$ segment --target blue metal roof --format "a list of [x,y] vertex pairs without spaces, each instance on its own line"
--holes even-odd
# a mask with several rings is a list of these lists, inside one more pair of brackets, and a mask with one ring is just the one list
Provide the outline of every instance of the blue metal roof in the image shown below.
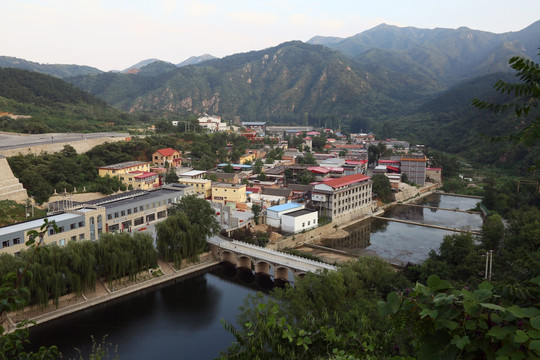
[[301,204],[290,202],[291,203],[287,203],[279,205],[277,205],[266,209],[271,211],[280,212],[286,210],[294,209],[302,206]]

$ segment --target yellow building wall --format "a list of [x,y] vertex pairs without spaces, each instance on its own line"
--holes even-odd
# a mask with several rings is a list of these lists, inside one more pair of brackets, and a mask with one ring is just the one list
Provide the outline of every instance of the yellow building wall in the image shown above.
[[181,179],[180,178],[179,183],[193,186],[196,194],[200,194],[204,196],[204,198],[210,198],[212,195],[212,181],[210,180],[198,179]]
[[145,171],[149,172],[150,170],[150,163],[148,162],[149,163],[140,164],[133,166],[120,169],[115,169],[99,168],[98,171],[99,176],[103,177],[108,174],[108,175],[113,176],[126,173],[133,171]]
[[247,154],[240,156],[239,161],[240,164],[244,164],[247,161],[253,162],[256,158],[256,155],[254,154]]
[[146,180],[139,181],[134,177],[138,175],[139,174],[131,174],[127,173],[129,174],[122,174],[118,175],[118,176],[124,185],[126,185],[129,189],[129,185],[131,185],[133,189],[137,189],[146,190],[154,189],[158,184],[159,186],[159,176],[156,176],[155,180],[152,182],[148,182],[148,184]]
[[228,202],[246,202],[246,185],[237,185],[239,186],[230,187],[212,186],[212,201],[225,203]]

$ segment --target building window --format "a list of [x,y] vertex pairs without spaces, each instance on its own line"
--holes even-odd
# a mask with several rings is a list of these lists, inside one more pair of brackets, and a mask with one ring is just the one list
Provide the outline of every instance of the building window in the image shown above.
[[125,211],[121,211],[121,216],[125,216],[126,214],[126,212]]
[[141,205],[139,208],[140,211],[143,211],[144,209],[145,208]]
[[2,247],[5,248],[9,247],[10,245],[10,244],[9,240],[4,241],[2,243]]
[[310,226],[310,221],[308,221],[308,226]]
[[305,227],[305,223],[302,223],[302,227]]
[[111,220],[112,218],[112,214],[108,214],[107,217],[108,220]]
[[166,211],[161,211],[157,213],[157,218],[160,219],[165,218],[167,216]]
[[84,221],[82,221],[78,223],[78,227],[80,228],[85,226],[84,223]]
[[59,242],[59,246],[65,246],[65,239],[60,239]]
[[136,226],[140,225],[144,223],[144,221],[143,217],[139,217],[139,218],[134,219],[134,226]]
[[119,213],[117,212],[114,213],[114,218],[118,218],[119,217]]
[[77,236],[75,235],[71,237],[71,241],[76,241],[77,240]]
[[149,204],[146,204],[145,207],[146,210],[150,209],[149,208]]
[[80,233],[82,234],[79,234],[79,240],[84,240],[85,238],[85,237],[84,233]]
[[14,238],[12,242],[13,242],[13,245],[17,245],[22,243],[20,238]]
[[132,211],[131,209],[128,209],[127,212],[128,215],[131,215]]

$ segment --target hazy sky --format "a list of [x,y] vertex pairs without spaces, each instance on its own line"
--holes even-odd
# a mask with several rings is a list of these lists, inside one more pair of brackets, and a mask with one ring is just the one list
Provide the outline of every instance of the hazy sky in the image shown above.
[[540,0],[454,0],[450,1],[424,0],[266,0],[208,0],[204,1],[176,0],[0,0],[0,55],[11,56],[37,62],[88,65],[104,70],[122,70],[144,59],[155,58],[177,64],[191,56],[208,53],[220,57],[236,53],[267,48],[289,40],[307,40],[316,35],[346,37],[362,32],[382,23],[423,28],[457,28],[461,26],[498,33],[520,30],[540,19]]

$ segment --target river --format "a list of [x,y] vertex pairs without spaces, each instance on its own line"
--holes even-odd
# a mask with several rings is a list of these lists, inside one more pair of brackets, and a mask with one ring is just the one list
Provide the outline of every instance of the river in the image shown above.
[[106,334],[106,342],[113,344],[109,352],[114,353],[115,346],[121,359],[214,359],[233,342],[233,336],[224,329],[221,319],[234,323],[240,306],[248,294],[257,292],[257,287],[268,288],[270,280],[254,282],[252,274],[237,274],[235,270],[223,267],[205,274],[164,286],[150,289],[128,296],[31,328],[30,339],[33,348],[55,344],[59,347],[65,359],[77,358],[76,346],[87,357],[92,345],[91,335],[99,343]]
[[[321,243],[325,246],[357,255],[377,255],[392,263],[403,265],[409,263],[420,263],[426,259],[430,251],[438,249],[445,235],[456,234],[452,231],[444,230],[378,219],[368,219],[345,228],[350,233],[346,237],[335,239],[326,239]],[[479,230],[482,225],[482,218],[477,214],[402,205],[398,205],[385,212],[384,217],[433,225],[443,226],[465,230]],[[423,205],[450,209],[469,210],[474,208],[479,200],[469,198],[437,194],[433,194],[419,201]]]
[[[107,303],[31,328],[31,343],[34,348],[57,344],[66,359],[77,357],[76,346],[84,354],[88,354],[92,345],[92,334],[98,343],[107,334],[107,341],[115,346],[122,359],[213,359],[229,346],[233,339],[221,323],[221,319],[234,323],[240,306],[247,295],[271,288],[271,280],[263,277],[255,281],[251,271],[237,271],[230,267],[222,267],[217,270],[172,284],[150,289]],[[453,232],[382,220],[369,220],[355,224],[348,228],[352,235],[345,238],[331,240],[327,245],[361,255],[366,254],[376,254],[395,263],[422,262],[431,249],[437,249],[444,236]],[[396,208],[384,215],[399,218],[404,216],[415,221],[456,226],[474,229],[481,225],[481,219],[476,215],[416,207]],[[424,205],[467,210],[475,207],[477,200],[436,195],[426,199]]]

